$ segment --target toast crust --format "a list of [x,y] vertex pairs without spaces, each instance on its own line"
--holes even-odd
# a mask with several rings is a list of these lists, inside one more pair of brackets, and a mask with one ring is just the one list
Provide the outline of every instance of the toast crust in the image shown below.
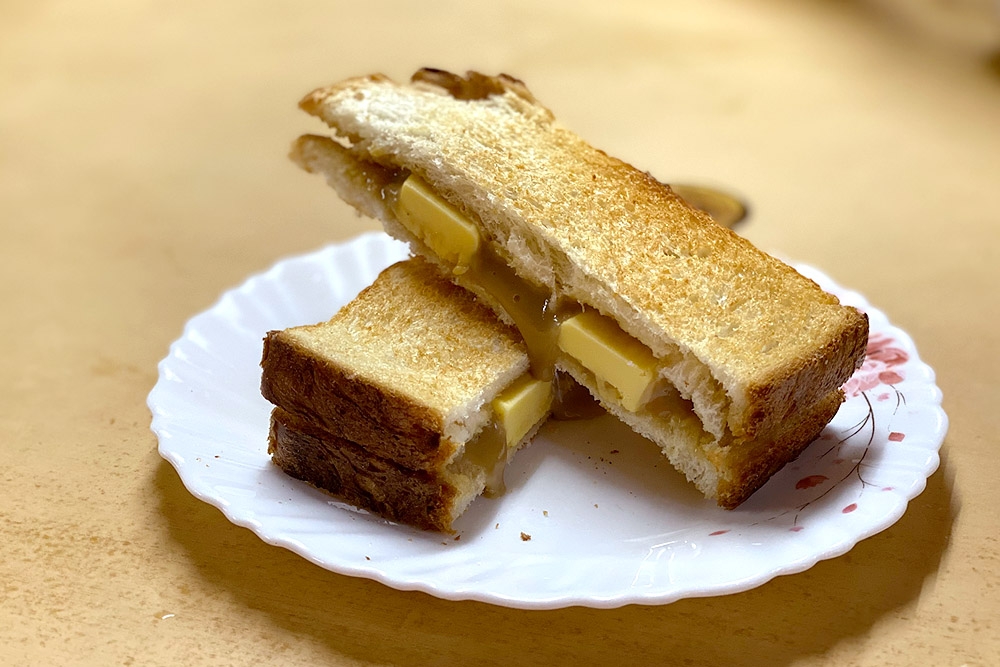
[[325,323],[269,332],[263,342],[261,393],[269,401],[299,415],[310,415],[323,427],[412,469],[429,469],[447,462],[457,454],[457,444],[468,440],[490,417],[481,407],[529,367],[523,344],[512,329],[497,322],[493,313],[467,292],[447,280],[434,266],[418,258],[387,267],[376,281]]
[[309,415],[323,430],[339,433],[342,438],[379,452],[381,456],[413,469],[430,469],[442,464],[453,455],[453,446],[442,439],[440,415],[418,402],[387,387],[353,377],[350,369],[339,366],[331,360],[318,357],[283,331],[268,332],[264,344],[261,392],[264,398],[291,413]]
[[315,422],[301,418],[276,407],[272,412],[268,448],[272,461],[286,473],[355,506],[374,513],[389,520],[429,530],[450,531],[454,520],[471,498],[464,503],[457,502],[462,493],[453,484],[433,470],[411,470],[390,459],[375,456],[355,443],[319,428]]
[[825,427],[834,417],[843,401],[843,392],[839,389],[830,393],[827,397],[808,408],[797,412],[780,428],[771,433],[759,434],[753,441],[745,441],[721,449],[725,461],[719,466],[728,473],[719,483],[716,490],[716,498],[719,505],[727,509],[734,509],[747,499],[789,462],[797,458],[802,451],[820,435]]

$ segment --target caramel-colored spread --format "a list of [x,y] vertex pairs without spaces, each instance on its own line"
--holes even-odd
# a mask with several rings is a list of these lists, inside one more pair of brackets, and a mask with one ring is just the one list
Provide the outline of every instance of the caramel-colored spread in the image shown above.
[[524,339],[532,365],[532,374],[538,379],[548,381],[553,378],[556,357],[561,353],[568,354],[594,374],[598,382],[614,387],[622,407],[632,411],[641,409],[654,394],[658,376],[658,362],[648,347],[626,333],[611,319],[573,303],[555,303],[549,290],[542,286],[532,284],[518,276],[489,243],[482,242],[477,228],[456,209],[442,199],[425,183],[411,174],[402,184],[395,205],[399,221],[431,249],[443,263],[452,267],[459,281],[491,296],[513,322]]
[[540,381],[526,373],[512,383],[491,402],[493,418],[465,448],[465,460],[483,469],[486,473],[486,496],[497,496],[504,491],[503,473],[508,453],[519,444],[532,429],[547,416],[551,408],[554,396],[553,383],[549,381]]
[[554,392],[554,398],[552,406],[552,418],[565,421],[593,418],[604,414],[604,409],[587,388],[581,385],[568,375],[561,373],[556,373],[553,380]]
[[465,460],[485,470],[486,474],[486,483],[484,493],[487,497],[500,497],[505,491],[504,475],[507,447],[507,437],[501,421],[495,420],[487,424],[465,448]]
[[556,357],[558,353],[557,339],[560,322],[565,317],[566,309],[557,307],[552,300],[548,290],[531,284],[517,276],[507,263],[485,244],[481,244],[479,251],[473,256],[467,270],[461,277],[461,281],[474,284],[490,295],[511,319],[524,340],[531,363],[532,375],[541,380],[552,380]]

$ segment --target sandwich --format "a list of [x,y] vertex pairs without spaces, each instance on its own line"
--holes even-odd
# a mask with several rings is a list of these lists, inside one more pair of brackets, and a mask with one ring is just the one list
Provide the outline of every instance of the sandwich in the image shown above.
[[261,394],[273,404],[268,448],[272,461],[290,476],[301,479],[349,504],[394,522],[446,533],[475,497],[503,492],[503,469],[515,452],[532,438],[549,413],[554,383],[532,377],[527,352],[515,330],[499,321],[492,311],[441,275],[436,267],[416,257],[386,268],[376,280],[326,322],[268,332],[263,344]]
[[844,400],[840,387],[862,363],[869,328],[865,314],[844,305],[792,268],[714,222],[652,176],[593,147],[559,123],[521,81],[505,75],[457,74],[424,68],[403,84],[379,74],[354,78],[313,91],[299,102],[302,109],[325,122],[331,133],[301,136],[292,147],[291,158],[307,171],[323,175],[344,201],[372,218],[492,309],[501,320],[516,327],[526,344],[533,376],[544,381],[563,371],[587,388],[607,410],[659,446],[668,459],[703,493],[726,509],[738,506],[819,434]]

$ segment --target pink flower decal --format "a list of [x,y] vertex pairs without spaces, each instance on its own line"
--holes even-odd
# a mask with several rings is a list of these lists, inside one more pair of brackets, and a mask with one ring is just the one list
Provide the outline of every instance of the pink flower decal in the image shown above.
[[857,503],[853,503],[848,505],[842,509],[842,513],[846,514],[849,513],[856,511],[858,507]]
[[888,434],[888,440],[894,442],[902,442],[905,438],[905,434],[900,432],[893,431]]
[[892,385],[899,383],[904,379],[902,375],[894,371],[883,371],[878,374],[879,381],[885,384]]
[[894,385],[905,379],[901,366],[908,361],[909,356],[906,351],[896,346],[893,338],[877,331],[869,337],[865,360],[861,368],[844,384],[844,391],[848,397],[854,397],[881,384],[888,385]]
[[817,474],[808,476],[801,479],[796,483],[795,488],[799,490],[811,488],[816,486],[822,483],[828,479],[826,476]]

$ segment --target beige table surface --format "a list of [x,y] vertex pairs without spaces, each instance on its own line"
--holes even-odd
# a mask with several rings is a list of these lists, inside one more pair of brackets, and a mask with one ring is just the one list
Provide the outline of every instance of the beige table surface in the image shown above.
[[[997,502],[1000,363],[997,317],[1000,169],[1000,24],[994,2],[804,2],[712,0],[705,2],[190,2],[7,0],[0,5],[0,307],[0,665],[350,665],[365,664],[1000,665],[1000,557]],[[658,606],[525,612],[469,602],[449,602],[327,572],[227,521],[219,511],[191,496],[158,452],[145,400],[157,377],[156,366],[189,317],[210,306],[221,293],[278,260],[376,229],[285,159],[291,138],[318,127],[294,106],[304,92],[346,76],[379,70],[401,79],[421,65],[515,73],[568,125],[597,145],[664,179],[724,184],[747,196],[755,215],[741,232],[763,247],[816,266],[862,294],[914,337],[922,357],[936,369],[951,422],[940,467],[898,523],[840,557],[741,594]]]

